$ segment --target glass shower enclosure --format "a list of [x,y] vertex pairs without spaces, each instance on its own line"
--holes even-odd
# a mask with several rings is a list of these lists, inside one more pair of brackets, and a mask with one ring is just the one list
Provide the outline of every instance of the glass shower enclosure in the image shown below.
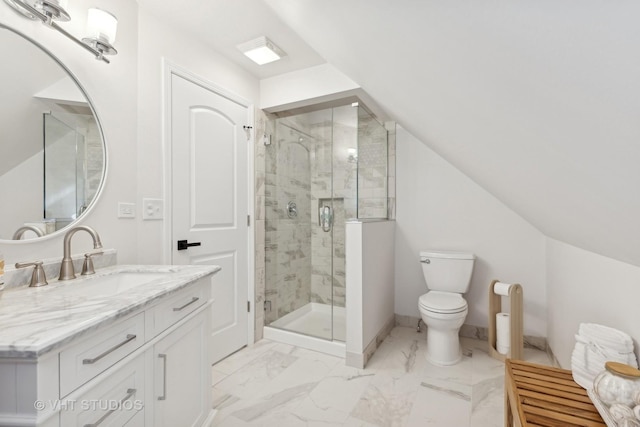
[[55,222],[55,229],[63,228],[82,214],[96,194],[102,174],[104,154],[100,140],[96,141],[95,135],[98,135],[98,129],[94,118],[90,115],[57,113],[56,115],[48,112],[43,114],[44,168],[44,220]]
[[266,148],[265,227],[265,265],[266,281],[265,304],[265,326],[332,341],[344,342],[346,334],[345,221],[354,218],[387,218],[387,131],[362,104],[350,104],[341,106],[275,118],[271,145]]

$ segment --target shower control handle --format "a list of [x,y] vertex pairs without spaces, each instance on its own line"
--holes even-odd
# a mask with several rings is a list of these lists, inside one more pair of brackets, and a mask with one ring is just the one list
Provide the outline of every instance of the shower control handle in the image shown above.
[[287,216],[292,219],[297,217],[298,213],[297,210],[297,206],[295,202],[291,201],[289,202],[288,202],[286,210],[287,210]]
[[331,206],[321,206],[319,209],[319,215],[318,213],[319,221],[319,225],[325,233],[331,231],[333,220],[333,214]]

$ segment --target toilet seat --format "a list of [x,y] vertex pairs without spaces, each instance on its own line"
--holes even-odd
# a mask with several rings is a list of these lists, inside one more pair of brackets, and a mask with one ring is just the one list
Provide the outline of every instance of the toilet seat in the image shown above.
[[419,301],[419,307],[424,310],[434,313],[447,314],[454,314],[464,312],[468,306],[466,301],[460,294],[448,292],[435,291],[431,291],[420,296]]

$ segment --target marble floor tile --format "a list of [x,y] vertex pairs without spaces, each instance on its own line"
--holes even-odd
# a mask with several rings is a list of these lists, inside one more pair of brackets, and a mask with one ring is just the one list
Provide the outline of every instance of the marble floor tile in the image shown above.
[[[226,427],[245,426],[283,427],[312,426],[373,427],[410,426],[465,427],[498,427],[504,424],[504,363],[489,356],[487,342],[468,338],[460,338],[464,356],[460,363],[446,367],[432,365],[426,359],[426,331],[418,332],[412,327],[396,327],[378,348],[364,370],[344,366],[344,359],[285,344],[262,340],[213,366],[213,405],[218,411],[213,425]],[[545,352],[534,349],[524,349],[525,360],[548,365],[552,364]]]
[[421,339],[392,337],[394,340],[389,339],[390,348],[384,358],[380,363],[372,363],[367,365],[368,369],[396,372],[404,374],[411,373],[415,373],[419,374],[427,364],[426,355],[426,341]]
[[504,385],[504,378],[501,376],[492,379],[488,379],[474,385],[472,389],[472,409],[470,421],[470,426],[495,427],[504,427],[504,395],[503,391]]
[[212,368],[212,385],[215,385],[221,381],[229,375],[220,371],[215,368]]
[[229,375],[214,386],[214,389],[220,390],[237,397],[244,399],[248,399],[273,392],[273,389],[268,388],[272,380],[278,376],[299,359],[294,356],[276,351],[268,351],[263,354],[234,373]]
[[404,426],[411,411],[420,382],[419,375],[414,373],[400,374],[396,372],[380,372],[373,377],[367,388],[351,414],[352,417],[374,424],[385,426]]
[[336,422],[344,423],[364,393],[375,374],[373,373],[341,365],[337,366],[311,391],[309,395],[293,413],[308,420]]
[[272,348],[279,345],[278,343],[263,339],[249,347],[247,347],[231,355],[214,365],[215,370],[228,375],[233,373],[240,368],[244,366]]
[[440,427],[449,426],[468,426],[471,414],[471,388],[467,386],[467,391],[460,391],[444,388],[434,388],[423,382],[416,393],[412,410],[409,417],[404,425],[413,427],[428,426],[436,426]]
[[441,383],[448,383],[466,385],[471,385],[473,378],[473,356],[463,356],[460,362],[454,365],[444,366],[437,366],[427,362],[425,364],[422,372],[424,381],[437,381]]

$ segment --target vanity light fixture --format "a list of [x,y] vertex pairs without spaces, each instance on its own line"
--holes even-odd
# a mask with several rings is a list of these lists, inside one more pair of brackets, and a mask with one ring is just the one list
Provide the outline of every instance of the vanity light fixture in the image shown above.
[[237,48],[253,61],[259,65],[261,65],[276,61],[286,56],[286,53],[267,38],[264,35],[250,41],[237,45]]
[[58,31],[93,54],[97,60],[101,60],[107,63],[111,62],[103,55],[114,55],[118,52],[111,46],[115,39],[117,24],[117,19],[111,13],[98,9],[89,9],[88,18],[88,36],[81,41],[63,28],[57,23],[67,21],[71,19],[65,8],[68,0],[37,0],[32,5],[26,0],[4,0],[14,11],[31,20],[39,20],[49,27]]
[[100,52],[100,58],[103,55],[113,55],[118,53],[112,45],[116,38],[117,26],[117,18],[112,14],[106,11],[96,8],[90,8],[88,12],[87,29],[88,37],[82,39],[83,42]]

